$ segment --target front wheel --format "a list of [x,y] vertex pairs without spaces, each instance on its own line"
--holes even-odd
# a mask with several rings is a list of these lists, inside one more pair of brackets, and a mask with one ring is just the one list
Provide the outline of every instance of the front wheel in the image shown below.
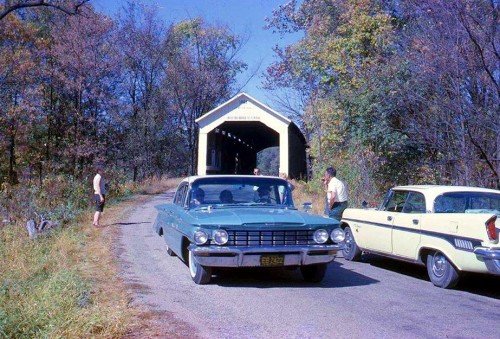
[[432,283],[436,286],[447,289],[448,288],[452,288],[456,286],[458,282],[459,278],[459,274],[455,268],[446,257],[443,253],[438,251],[433,253],[432,253],[427,256],[427,269],[429,277]]
[[195,257],[192,251],[189,251],[189,268],[191,277],[193,281],[197,284],[206,284],[210,282],[212,274],[212,270],[211,267],[202,266],[197,262]]
[[327,268],[327,264],[325,263],[321,263],[323,264],[316,264],[310,265],[300,266],[301,273],[305,281],[314,283],[318,283],[322,281],[325,275]]
[[343,256],[346,260],[353,261],[357,261],[361,258],[361,254],[362,252],[359,248],[353,236],[351,228],[348,226],[344,228],[345,236],[345,246],[343,250],[342,251]]

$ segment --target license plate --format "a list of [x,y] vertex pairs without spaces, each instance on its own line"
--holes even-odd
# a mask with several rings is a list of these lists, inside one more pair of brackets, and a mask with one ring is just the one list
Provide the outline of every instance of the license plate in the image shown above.
[[260,259],[260,262],[261,266],[283,266],[284,264],[284,255],[262,255]]

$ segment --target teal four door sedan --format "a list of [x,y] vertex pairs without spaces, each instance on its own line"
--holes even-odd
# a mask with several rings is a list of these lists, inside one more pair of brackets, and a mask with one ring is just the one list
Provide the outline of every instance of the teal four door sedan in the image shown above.
[[196,284],[205,284],[210,282],[214,268],[229,267],[277,267],[284,266],[300,268],[303,278],[310,282],[320,282],[324,276],[329,262],[333,261],[338,251],[344,249],[344,232],[339,226],[339,221],[297,210],[294,206],[290,187],[287,181],[278,177],[230,175],[189,176],[179,184],[172,203],[155,206],[159,212],[154,225],[155,232],[164,238],[167,248],[167,253],[172,256],[176,255],[188,264],[191,277]]

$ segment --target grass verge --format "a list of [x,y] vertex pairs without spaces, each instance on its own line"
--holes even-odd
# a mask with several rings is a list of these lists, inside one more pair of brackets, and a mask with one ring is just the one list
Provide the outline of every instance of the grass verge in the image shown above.
[[[123,337],[141,327],[141,319],[136,315],[141,312],[130,307],[129,298],[124,284],[119,277],[112,244],[116,238],[116,227],[97,229],[92,226],[92,211],[88,211],[66,226],[56,230],[49,235],[33,240],[29,239],[24,225],[16,224],[0,227],[0,337],[11,338],[80,338],[84,337],[103,338],[116,338]],[[103,222],[109,225],[117,224],[126,212],[144,196],[132,196],[106,209]],[[149,183],[144,193],[154,194],[176,186],[179,180],[171,180],[166,183]]]

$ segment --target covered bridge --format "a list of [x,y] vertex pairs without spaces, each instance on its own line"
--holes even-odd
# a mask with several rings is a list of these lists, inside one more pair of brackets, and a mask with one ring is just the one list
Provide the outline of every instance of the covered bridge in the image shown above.
[[279,172],[287,173],[291,178],[307,178],[306,153],[306,142],[304,136],[296,125],[289,119],[253,98],[245,93],[240,93],[228,101],[202,116],[196,120],[199,126],[198,161],[198,175],[211,174],[251,174],[257,162],[257,153],[267,148],[277,146],[279,147]]

